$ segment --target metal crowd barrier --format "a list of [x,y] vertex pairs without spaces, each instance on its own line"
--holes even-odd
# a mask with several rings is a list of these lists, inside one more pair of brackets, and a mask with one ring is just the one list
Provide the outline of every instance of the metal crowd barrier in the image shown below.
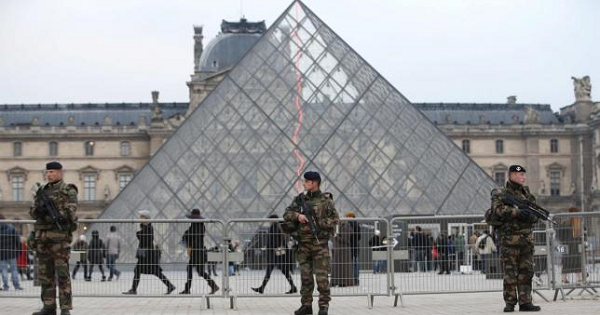
[[[73,297],[132,297],[121,293],[131,290],[136,267],[155,273],[156,263],[138,264],[138,234],[142,223],[151,223],[154,231],[154,254],[160,253],[159,270],[176,287],[168,297],[202,297],[202,302],[210,309],[210,297],[230,298],[230,307],[235,308],[237,298],[298,296],[301,287],[300,276],[292,240],[275,226],[282,219],[234,219],[226,221],[206,219],[198,220],[187,219],[177,220],[157,219],[145,220],[80,220],[71,248],[70,271],[72,275]],[[502,291],[503,273],[498,244],[493,241],[493,230],[482,247],[482,232],[491,230],[479,215],[461,216],[419,216],[386,218],[343,218],[329,244],[330,260],[329,280],[332,296],[365,296],[371,308],[375,296],[395,296],[394,307],[402,295]],[[543,221],[534,228],[535,250],[534,292],[545,299],[540,290],[555,290],[554,300],[572,294],[596,294],[600,281],[600,213],[563,213],[552,216],[558,225]],[[2,220],[0,226],[14,226],[15,230],[0,228],[0,237],[3,241],[15,235],[20,242],[8,257],[15,256],[15,278],[10,275],[11,259],[6,264],[9,274],[3,286],[9,289],[0,291],[0,298],[39,298],[39,283],[30,279],[35,279],[35,259],[24,241],[34,222],[30,220]],[[189,253],[182,237],[192,223],[202,223],[204,227],[205,270],[194,270],[189,294],[181,294],[186,288]],[[141,273],[136,297],[165,297],[168,287],[157,275]],[[118,258],[107,249],[99,249],[96,244],[90,247],[96,230],[105,247],[115,240],[110,228],[114,228],[121,242]],[[211,283],[202,276],[213,279],[219,288],[213,295]],[[110,260],[120,273],[110,276]],[[85,235],[86,247],[78,244],[80,235]],[[262,286],[269,268],[271,277]]]

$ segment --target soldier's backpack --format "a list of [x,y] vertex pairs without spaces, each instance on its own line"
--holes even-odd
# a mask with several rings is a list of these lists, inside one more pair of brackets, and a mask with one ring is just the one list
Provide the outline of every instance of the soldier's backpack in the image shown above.
[[502,218],[495,213],[493,212],[491,208],[489,208],[485,213],[485,222],[489,225],[496,228],[502,225],[503,223]]
[[479,242],[478,247],[478,248],[483,250],[484,249],[486,245],[487,239],[490,236],[486,236]]

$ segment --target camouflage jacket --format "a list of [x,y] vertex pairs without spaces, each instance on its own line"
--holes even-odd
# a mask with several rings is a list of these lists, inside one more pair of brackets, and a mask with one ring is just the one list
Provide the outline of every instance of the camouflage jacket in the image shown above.
[[[307,193],[305,197],[308,206],[313,207],[315,214],[315,222],[316,226],[319,231],[318,238],[321,243],[326,242],[334,235],[335,227],[339,221],[339,216],[332,199],[331,194],[322,192],[319,190],[317,191]],[[300,197],[305,194],[301,194],[295,197],[291,205],[287,207],[283,217],[286,222],[298,222],[298,216],[302,213]],[[309,223],[298,223],[297,238],[300,243],[316,241],[311,233]]]
[[[56,182],[47,184],[39,188],[37,193],[45,193],[55,204],[59,211],[63,221],[64,228],[69,228],[66,225],[76,224],[77,220],[76,213],[78,206],[78,202],[77,197],[78,191],[76,186],[72,184],[67,184],[62,180]],[[31,217],[36,220],[35,227],[36,230],[53,230],[58,231],[58,228],[49,214],[42,210],[41,202],[37,196],[36,197],[30,212]]]
[[502,241],[508,242],[509,246],[513,241],[509,240],[510,236],[517,236],[517,238],[523,236],[531,237],[534,224],[538,222],[538,218],[536,216],[530,215],[527,220],[523,220],[519,215],[521,211],[515,207],[505,204],[503,200],[504,194],[509,193],[517,198],[530,201],[535,203],[535,198],[531,193],[528,186],[522,186],[509,181],[508,181],[505,187],[498,189],[494,189],[492,192],[492,209],[498,217],[502,218],[502,224],[498,230]]

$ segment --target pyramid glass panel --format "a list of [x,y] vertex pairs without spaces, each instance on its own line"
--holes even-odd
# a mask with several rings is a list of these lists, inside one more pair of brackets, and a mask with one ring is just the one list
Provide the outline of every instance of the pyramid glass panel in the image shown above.
[[[281,214],[301,188],[301,176],[307,169],[322,172],[323,190],[333,192],[337,208],[342,211],[353,210],[365,217],[447,214],[482,213],[489,202],[489,192],[494,186],[492,179],[455,145],[356,52],[300,1],[295,1],[271,26],[258,41],[174,133],[104,212],[100,218],[132,218],[137,210],[148,209],[154,218],[183,218],[186,212],[195,207],[201,208],[204,217],[220,219],[265,217],[272,213]],[[170,243],[180,231],[173,227],[164,227],[156,237]],[[125,237],[135,243],[133,234]]]

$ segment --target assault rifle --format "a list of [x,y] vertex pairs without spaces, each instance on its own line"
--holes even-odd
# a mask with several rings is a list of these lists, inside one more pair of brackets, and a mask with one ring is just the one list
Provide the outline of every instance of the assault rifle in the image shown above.
[[550,213],[545,209],[535,203],[528,200],[524,200],[520,199],[513,195],[509,193],[504,193],[504,201],[505,203],[518,208],[522,211],[524,211],[541,219],[549,221],[556,225],[559,224],[550,218]]
[[66,231],[61,224],[63,220],[58,209],[56,205],[46,194],[42,188],[39,188],[36,196],[40,202],[40,207],[43,212],[48,214],[56,225],[60,231]]
[[299,200],[300,198],[300,204],[302,212],[306,217],[311,231],[311,233],[320,244],[318,237],[318,232],[319,232],[316,226],[315,221],[314,219],[315,215],[313,208],[307,205],[306,202],[306,196],[305,194],[301,194]]

